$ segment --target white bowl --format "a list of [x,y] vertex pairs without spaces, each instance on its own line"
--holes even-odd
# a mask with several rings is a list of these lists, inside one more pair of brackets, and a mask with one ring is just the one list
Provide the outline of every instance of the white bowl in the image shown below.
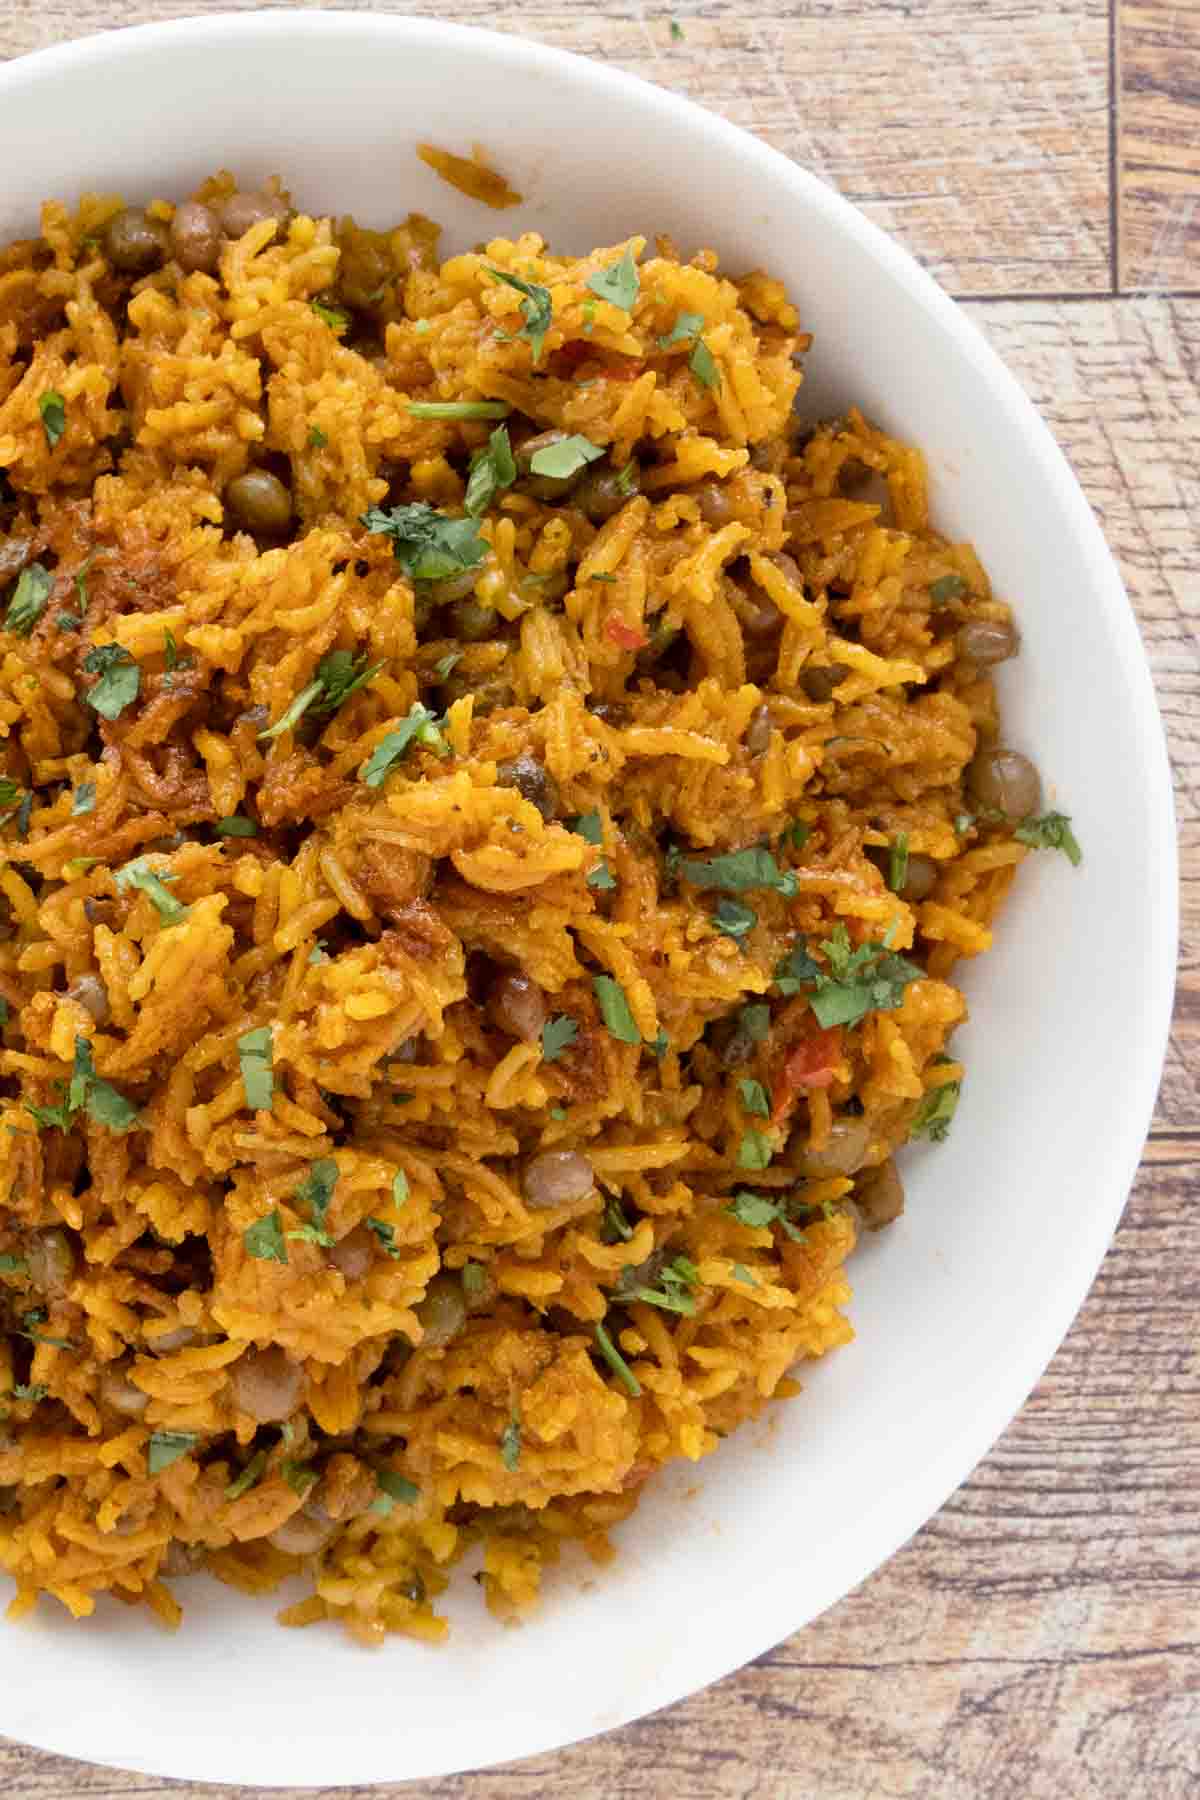
[[[445,221],[451,248],[530,226],[574,251],[661,229],[689,248],[713,245],[733,271],[760,264],[785,278],[815,339],[807,394],[813,413],[849,401],[927,451],[939,524],[971,540],[1020,620],[1024,652],[1001,676],[1007,739],[1037,756],[1053,803],[1072,813],[1085,862],[1042,854],[1024,866],[992,954],[966,971],[973,1020],[959,1038],[970,1072],[953,1134],[943,1147],[911,1153],[907,1217],[853,1261],[855,1343],[813,1371],[806,1391],[701,1463],[666,1475],[619,1534],[620,1558],[598,1578],[563,1572],[534,1622],[516,1631],[490,1621],[467,1580],[448,1646],[433,1651],[399,1639],[371,1655],[330,1628],[282,1632],[271,1599],[256,1604],[208,1582],[180,1585],[186,1623],[171,1642],[147,1618],[114,1606],[75,1626],[46,1601],[32,1624],[0,1629],[0,1731],[34,1744],[103,1763],[192,1780],[318,1785],[428,1777],[546,1750],[637,1718],[725,1674],[812,1619],[888,1557],[968,1474],[1022,1402],[1067,1330],[1104,1253],[1136,1168],[1158,1081],[1173,983],[1177,902],[1173,816],[1162,734],[1135,620],[1094,518],[1043,422],[975,329],[908,256],[820,182],[731,125],[630,76],[519,40],[421,20],[315,12],[265,12],[150,26],[59,47],[0,68],[1,238],[33,227],[40,198],[119,188],[132,197],[181,194],[220,164],[249,179],[282,172],[303,204],[383,225],[413,208]],[[413,154],[418,139],[464,150],[481,136],[527,203],[498,217],[441,185]]]

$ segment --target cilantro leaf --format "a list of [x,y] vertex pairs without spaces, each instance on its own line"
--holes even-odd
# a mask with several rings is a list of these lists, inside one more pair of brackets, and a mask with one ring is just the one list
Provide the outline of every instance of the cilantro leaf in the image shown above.
[[679,343],[691,341],[697,338],[704,328],[706,322],[703,316],[698,314],[681,313],[677,317],[670,333],[658,338],[659,349],[667,349]]
[[65,403],[62,394],[55,390],[47,390],[40,395],[37,403],[48,447],[52,449],[58,444],[65,432],[66,424]]
[[336,650],[326,655],[318,665],[314,678],[293,700],[278,721],[259,733],[259,740],[273,740],[286,731],[293,729],[303,715],[311,708],[316,714],[328,714],[337,710],[355,691],[369,682],[383,666],[382,661],[368,665],[365,653],[356,659],[350,651]]
[[215,833],[221,837],[256,837],[258,830],[257,824],[251,819],[237,815],[232,815],[217,821],[214,826]]
[[429,419],[464,420],[489,420],[506,418],[513,408],[505,401],[474,401],[420,402],[410,402],[406,408],[410,416]]
[[385,735],[359,770],[359,777],[370,789],[379,787],[397,762],[402,758],[414,741],[444,756],[450,753],[434,715],[419,702],[415,702],[409,713],[396,730]]
[[672,41],[677,42],[683,41],[686,35],[683,27],[677,19],[673,18],[669,21],[669,34]]
[[586,884],[591,888],[599,890],[611,890],[616,888],[617,882],[609,866],[607,859],[602,857],[591,871],[585,876]]
[[1078,867],[1082,861],[1082,851],[1072,830],[1069,816],[1054,810],[1044,814],[1025,818],[1015,827],[1014,836],[1019,841],[1036,849],[1055,849],[1063,852],[1074,867]]
[[888,885],[892,892],[900,894],[907,880],[909,859],[909,843],[907,831],[898,833],[891,847],[889,856]]
[[19,1401],[28,1401],[36,1404],[46,1397],[49,1390],[46,1384],[41,1383],[33,1384],[15,1384],[11,1390],[13,1398]]
[[73,791],[72,806],[72,816],[78,816],[91,813],[95,807],[96,787],[95,783],[82,783]]
[[477,1295],[483,1292],[487,1284],[487,1275],[483,1265],[473,1261],[469,1261],[463,1265],[461,1273],[461,1281],[464,1292]]
[[192,1450],[198,1440],[195,1433],[179,1431],[158,1431],[150,1437],[147,1449],[147,1466],[149,1475],[154,1477]]
[[639,1397],[642,1391],[638,1380],[610,1337],[603,1324],[598,1323],[593,1330],[599,1350],[613,1372],[634,1398]]
[[602,1220],[602,1234],[607,1242],[614,1243],[618,1241],[628,1242],[634,1235],[633,1227],[629,1223],[620,1200],[615,1196],[606,1200]]
[[576,1020],[569,1015],[563,1014],[549,1019],[542,1028],[541,1038],[543,1062],[550,1063],[557,1061],[565,1049],[573,1043],[577,1037],[579,1028]]
[[350,323],[350,314],[342,308],[319,299],[313,299],[310,303],[312,309],[317,316],[336,333],[340,334]]
[[605,450],[581,434],[573,434],[557,442],[544,446],[535,452],[529,461],[532,474],[557,479],[566,479],[605,454]]
[[761,845],[734,852],[721,854],[708,859],[678,858],[674,866],[678,874],[697,888],[716,888],[734,893],[756,888],[772,889],[788,897],[795,896],[798,884],[792,871],[781,870],[771,852]]
[[526,338],[531,345],[533,366],[537,365],[541,357],[545,336],[553,321],[553,307],[550,291],[543,286],[529,283],[507,272],[488,266],[487,273],[524,296],[520,309],[525,323],[517,336]]
[[855,1024],[872,1011],[897,1010],[902,1004],[908,983],[924,978],[924,970],[888,949],[884,943],[869,942],[852,951],[845,925],[841,921],[821,947],[829,960],[829,973],[820,975],[810,1005],[822,1028]]
[[587,278],[586,286],[600,298],[628,312],[632,311],[639,293],[640,278],[631,247],[627,247],[620,260]]
[[712,389],[720,385],[720,371],[710,350],[702,338],[697,340],[689,360],[689,368],[703,388]]
[[72,1077],[68,1095],[68,1106],[74,1110],[85,1108],[92,1121],[121,1135],[140,1122],[137,1108],[111,1084],[96,1075],[91,1046],[87,1039],[77,1036]]
[[473,517],[480,517],[486,512],[498,492],[512,486],[518,475],[507,427],[501,424],[490,434],[488,445],[476,453],[472,459],[464,503],[467,513]]
[[820,979],[823,973],[822,969],[809,954],[801,939],[777,965],[773,979],[774,985],[785,995],[795,995],[803,987],[814,983]]
[[603,841],[603,830],[599,810],[592,810],[585,814],[578,815],[567,828],[594,846],[600,846]]
[[389,1257],[395,1260],[400,1259],[401,1253],[395,1241],[394,1229],[390,1224],[375,1217],[368,1217],[365,1221],[367,1228],[374,1234]]
[[753,909],[739,901],[722,898],[711,916],[711,922],[720,933],[735,939],[743,937],[757,924],[757,915]]
[[273,1261],[286,1265],[289,1259],[279,1210],[275,1208],[243,1231],[243,1243],[247,1255],[257,1260]]
[[770,1032],[771,1016],[770,1007],[765,1003],[757,1003],[744,1006],[739,1013],[738,1023],[741,1030],[753,1042],[765,1041]]
[[234,1501],[255,1486],[259,1482],[266,1467],[269,1453],[266,1449],[259,1449],[241,1472],[225,1489],[225,1498]]
[[960,575],[952,573],[935,580],[930,586],[929,591],[930,602],[935,606],[941,606],[961,597],[967,592],[967,584]]
[[753,1127],[744,1131],[736,1158],[738,1167],[750,1170],[760,1171],[768,1167],[774,1154],[773,1148],[767,1136]]
[[811,834],[812,827],[802,819],[796,819],[781,834],[780,842],[796,850],[802,849]]
[[805,1238],[803,1232],[798,1230],[787,1215],[786,1206],[766,1196],[745,1190],[738,1190],[724,1210],[742,1224],[753,1229],[765,1229],[777,1223],[793,1241],[800,1242]]
[[380,1492],[370,1509],[385,1515],[390,1513],[394,1504],[415,1505],[420,1499],[420,1488],[395,1470],[385,1468],[376,1470],[376,1480]]
[[641,1035],[634,1021],[623,987],[615,978],[607,975],[597,975],[592,977],[592,985],[604,1023],[611,1035],[619,1041],[629,1044],[641,1044]]
[[519,1464],[522,1445],[522,1436],[519,1412],[515,1408],[505,1428],[500,1441],[500,1454],[503,1465],[510,1472],[515,1472]]
[[166,884],[178,880],[176,876],[169,873],[162,877],[149,867],[146,858],[137,858],[115,872],[114,881],[119,893],[131,887],[147,893],[165,926],[173,926],[188,918],[190,909],[169,892]]
[[8,777],[0,777],[0,806],[6,813],[12,810],[20,800],[25,791],[20,785]]
[[85,702],[109,721],[115,720],[138,696],[140,689],[141,671],[129,652],[115,642],[94,647],[83,659],[82,667],[85,672],[98,674],[100,678],[84,696]]
[[925,1136],[938,1143],[946,1139],[960,1099],[961,1082],[952,1081],[927,1090],[922,1099],[909,1131],[910,1139]]
[[332,1246],[336,1240],[325,1230],[326,1216],[339,1176],[338,1164],[331,1158],[324,1158],[312,1163],[308,1174],[295,1190],[295,1198],[309,1208],[309,1223],[299,1231],[288,1233],[289,1239],[299,1238],[326,1247]]
[[27,637],[44,613],[53,585],[53,575],[41,564],[35,562],[23,570],[15,586],[5,617],[5,627],[19,637]]
[[362,522],[369,532],[387,536],[391,539],[396,560],[413,580],[441,580],[483,563],[489,547],[480,535],[474,517],[450,518],[423,501],[394,507],[387,511],[375,508],[362,515]]
[[658,1287],[629,1283],[627,1279],[629,1271],[624,1272],[615,1292],[620,1300],[635,1300],[685,1316],[694,1315],[696,1308],[693,1290],[699,1285],[699,1273],[695,1265],[685,1255],[679,1255],[660,1269]]
[[27,1272],[28,1264],[25,1258],[9,1253],[2,1253],[0,1257],[0,1274],[15,1274]]
[[734,1263],[731,1268],[735,1280],[745,1285],[756,1286],[760,1285],[756,1279],[745,1266],[739,1263]]
[[237,1038],[237,1047],[246,1103],[254,1111],[272,1109],[274,1088],[273,1063],[273,1034],[271,1026],[262,1026],[248,1031]]
[[292,1459],[281,1463],[279,1472],[290,1488],[296,1493],[303,1496],[318,1478],[318,1471],[310,1464],[304,1464]]
[[761,1083],[751,1078],[745,1078],[738,1081],[738,1088],[744,1110],[752,1115],[766,1118],[770,1117],[770,1103],[765,1089]]
[[321,428],[315,424],[310,427],[307,442],[309,447],[315,449],[321,449],[327,446],[328,442],[327,436]]

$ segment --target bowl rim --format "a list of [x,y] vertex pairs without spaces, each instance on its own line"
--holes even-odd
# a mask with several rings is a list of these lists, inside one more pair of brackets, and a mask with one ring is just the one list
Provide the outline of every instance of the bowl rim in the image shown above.
[[[1145,1010],[1154,1027],[1146,1033],[1113,1137],[1110,1185],[1105,1203],[1089,1212],[1077,1256],[1044,1306],[1037,1326],[1014,1345],[1013,1364],[1002,1395],[956,1431],[940,1457],[907,1492],[884,1529],[877,1530],[849,1584],[840,1568],[817,1575],[814,1600],[798,1625],[786,1582],[748,1618],[727,1614],[706,1645],[692,1645],[681,1674],[661,1675],[645,1702],[616,1712],[602,1725],[534,1732],[517,1756],[532,1756],[585,1740],[670,1705],[744,1666],[848,1594],[897,1551],[970,1475],[1020,1410],[1071,1327],[1109,1246],[1136,1173],[1159,1086],[1171,1021],[1178,939],[1178,863],[1171,775],[1163,726],[1138,625],[1116,563],[1073,471],[1046,423],[978,326],[909,253],[840,194],[780,151],[689,98],[631,73],[531,39],[425,16],[284,7],[252,12],[218,12],[109,30],[33,51],[0,66],[0,95],[52,83],[58,74],[84,67],[96,73],[146,47],[172,56],[234,34],[247,46],[280,39],[358,38],[364,46],[415,48],[435,41],[486,54],[499,71],[519,64],[621,103],[634,95],[678,130],[689,132],[706,155],[722,148],[766,181],[795,195],[832,231],[856,241],[954,343],[987,390],[990,403],[1023,439],[1062,509],[1097,606],[1104,608],[1125,668],[1132,713],[1146,777],[1145,797],[1157,879],[1147,903],[1152,943],[1146,954],[1151,989]],[[73,1742],[69,1717],[57,1729],[38,1731],[36,1747],[121,1768],[178,1778],[185,1773],[155,1757],[101,1756]],[[200,1780],[237,1780],[214,1762]],[[474,1769],[513,1758],[513,1749],[504,1746]],[[386,1781],[388,1774],[349,1774],[351,1782]],[[405,1778],[448,1772],[444,1765]]]

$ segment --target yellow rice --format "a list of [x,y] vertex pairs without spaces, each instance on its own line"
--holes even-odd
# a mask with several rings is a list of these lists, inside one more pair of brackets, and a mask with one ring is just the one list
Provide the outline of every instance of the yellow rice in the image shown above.
[[[82,1617],[105,1591],[178,1621],[170,1575],[201,1560],[221,1580],[256,1593],[307,1567],[313,1592],[285,1621],[339,1620],[360,1640],[442,1634],[434,1603],[457,1556],[482,1538],[487,1602],[519,1614],[566,1538],[602,1559],[645,1480],[672,1458],[697,1459],[793,1383],[789,1370],[848,1341],[846,1262],[863,1216],[853,1195],[906,1139],[928,1093],[961,1077],[945,1046],[965,1010],[954,965],[982,951],[1024,846],[1007,830],[964,823],[963,769],[999,729],[991,680],[955,650],[963,621],[1008,619],[973,552],[930,527],[922,456],[852,414],[797,439],[791,420],[806,337],[780,283],[637,238],[570,259],[528,234],[439,262],[426,220],[379,234],[301,212],[225,245],[217,277],[166,265],[132,283],[105,261],[102,233],[121,201],[89,194],[75,210],[47,203],[38,236],[0,255],[0,566],[6,595],[33,560],[50,571],[53,592],[32,631],[0,630],[0,760],[15,797],[1,835],[0,1050],[0,1555],[22,1612],[45,1592]],[[470,599],[494,611],[494,630],[464,641],[361,515],[414,501],[460,516],[468,465],[494,424],[413,416],[411,401],[501,401],[537,428],[580,435],[641,477],[606,522],[518,483],[495,496]],[[817,954],[836,928],[921,964],[898,1004],[819,1039],[806,992],[779,993],[776,966],[801,941]],[[698,858],[768,843],[794,891],[741,892],[755,921],[737,937],[714,924],[715,893],[672,872],[666,849]],[[495,969],[522,970],[576,1034],[557,1055],[495,1028],[478,983]],[[257,465],[285,473],[296,530],[272,548],[233,528],[222,504],[228,484]],[[379,668],[329,717],[263,740],[333,650]],[[238,1402],[240,1360],[276,1345],[300,1394],[288,1418],[265,1424]],[[555,1148],[587,1156],[596,1185],[549,1211],[528,1206],[522,1171]],[[141,671],[138,698],[110,721],[89,707],[84,655],[107,644]],[[139,1115],[120,1131],[68,1097],[82,1042],[95,1070]],[[469,1270],[465,1324],[446,1342],[424,1342],[429,1284]],[[360,771],[421,700],[442,723],[369,788]],[[666,1257],[686,1259],[685,1311],[631,1297],[629,1268],[661,1273]],[[911,904],[889,888],[887,858],[899,839],[937,867],[933,891]],[[238,1038],[271,1029],[272,1104],[248,1104]],[[862,1171],[811,1173],[841,1117],[865,1120]],[[524,754],[548,771],[558,798],[549,818],[497,769]],[[771,1027],[735,1066],[719,1050],[720,1028],[765,1003]],[[489,270],[549,289],[553,311],[536,364],[519,292]],[[629,250],[641,274],[631,310],[588,287]],[[299,1193],[320,1161],[337,1169],[321,1242]],[[619,982],[638,1043],[611,1034],[597,1006],[599,976]],[[792,1227],[743,1223],[729,1205],[746,1188],[788,1209]],[[251,1254],[246,1234],[274,1215],[286,1236],[287,1263]],[[829,1053],[813,1084],[788,1087],[787,1061],[811,1041]],[[370,1221],[376,1252],[344,1273],[332,1248]],[[324,1541],[308,1558],[280,1548],[292,1520],[316,1520]],[[696,333],[663,346],[686,316],[700,318],[714,380],[696,375]],[[805,669],[843,667],[835,701],[808,696]],[[140,857],[174,907],[115,874]],[[64,429],[53,444],[40,400],[61,395]],[[748,1130],[766,1143],[767,1168],[744,1167]],[[215,832],[231,816],[258,827],[254,837]],[[218,203],[234,183],[219,175],[198,197]],[[68,1105],[60,1128],[29,1112]],[[773,1116],[746,1110],[756,1084]]]

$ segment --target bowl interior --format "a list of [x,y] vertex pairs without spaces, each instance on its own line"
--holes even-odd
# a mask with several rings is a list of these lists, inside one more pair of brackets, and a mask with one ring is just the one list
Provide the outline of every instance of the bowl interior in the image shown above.
[[[1086,861],[1040,856],[1025,869],[991,955],[965,974],[973,1017],[959,1039],[970,1070],[954,1133],[944,1147],[909,1154],[907,1217],[853,1262],[855,1344],[812,1373],[805,1398],[776,1409],[700,1466],[670,1472],[620,1534],[620,1558],[603,1573],[564,1567],[533,1625],[508,1631],[484,1616],[473,1583],[454,1601],[452,1641],[436,1653],[398,1640],[372,1657],[331,1632],[281,1633],[273,1609],[203,1582],[181,1588],[186,1625],[169,1645],[148,1621],[114,1607],[75,1627],[51,1611],[0,1635],[0,1731],[53,1749],[158,1774],[208,1780],[314,1785],[426,1777],[541,1750],[629,1720],[723,1674],[801,1625],[863,1578],[937,1507],[1005,1426],[1066,1330],[1107,1243],[1135,1168],[1160,1068],[1174,962],[1174,839],[1162,739],[1136,627],[1095,523],[1047,432],[981,339],[907,257],[818,182],[717,119],[629,78],[521,42],[416,20],[271,11],[113,34],[0,69],[7,176],[0,214],[4,238],[33,225],[39,200],[93,189],[176,195],[221,164],[249,179],[280,171],[302,204],[384,225],[414,208],[445,222],[450,248],[530,228],[573,250],[666,230],[687,250],[713,244],[730,270],[761,264],[785,279],[815,337],[806,402],[815,415],[851,402],[927,450],[940,525],[972,540],[1022,626],[1024,654],[1002,677],[1008,740],[1038,758],[1051,802],[1072,813]],[[413,154],[418,139],[465,151],[480,135],[527,204],[495,216],[440,184]]]

